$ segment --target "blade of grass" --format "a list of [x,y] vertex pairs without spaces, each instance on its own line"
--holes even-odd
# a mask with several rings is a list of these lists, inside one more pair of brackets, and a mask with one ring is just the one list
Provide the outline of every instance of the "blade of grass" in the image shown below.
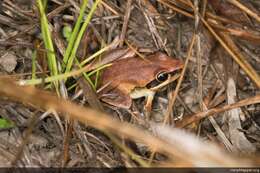
[[[40,14],[41,26],[42,35],[45,47],[48,51],[47,52],[48,65],[51,73],[51,75],[58,75],[58,69],[57,64],[54,47],[52,41],[51,33],[50,33],[48,21],[45,13],[44,6],[44,5],[41,0],[37,0],[37,3]],[[54,83],[55,87],[58,88],[58,83]]]
[[95,82],[94,84],[95,90],[97,88],[99,79],[101,72],[100,74],[100,70],[96,72]]
[[43,4],[42,2],[44,9],[45,9],[47,5],[47,1],[49,0],[43,0]]
[[[108,45],[104,44],[106,43],[104,42],[103,41],[101,46],[103,48],[101,49],[89,57],[87,58],[79,64],[77,58],[76,61],[80,69],[82,68],[82,66],[89,62],[100,55],[104,52],[108,50],[112,49],[119,43],[118,40],[114,40],[113,42]],[[83,67],[89,71],[101,66],[113,62],[111,61],[103,61],[102,63],[98,64],[98,63],[85,66],[86,67]],[[96,80],[94,85],[93,83],[88,76],[84,72],[83,74],[84,78],[89,82],[94,90],[96,90],[97,85],[98,77],[96,77]],[[96,74],[99,75],[99,71],[94,71],[98,73]],[[86,70],[83,71],[86,72]]]
[[[96,92],[96,87],[95,86],[91,80],[89,76],[92,76],[90,75],[89,75],[85,72],[82,73],[85,79],[86,81],[87,79],[87,81]],[[76,62],[80,70],[81,69],[83,68],[79,61],[76,59]]]
[[[83,61],[79,66],[80,68],[79,70],[72,71],[67,73],[45,78],[45,82],[50,82],[64,79],[65,80],[69,77],[79,75],[84,72],[89,72],[87,71],[93,70],[100,67],[104,67],[104,68],[109,66],[112,64],[101,64],[97,66],[92,67],[87,65],[85,67],[81,68],[84,65]],[[85,60],[85,63],[89,62],[90,61],[98,56],[104,52],[108,50],[112,47],[113,47],[113,44],[111,44],[101,49],[95,53]],[[31,80],[21,80],[18,82],[20,86],[21,85],[35,85],[40,84],[42,83],[42,79],[33,79]],[[93,84],[92,81],[91,83]]]
[[[91,56],[80,63],[79,63],[77,59],[76,58],[77,66],[78,64],[79,68],[82,68],[82,66],[89,62],[93,59],[99,56],[99,58],[101,54],[106,51],[110,49],[114,46],[115,43],[116,45],[116,42],[112,43],[108,45],[106,45],[104,41],[103,42],[102,40],[101,49],[92,55]],[[97,85],[98,81],[99,71],[97,71],[97,75],[94,85],[93,83],[88,76],[88,75],[85,74],[87,73],[83,73],[84,78],[88,81],[94,90],[96,90]]]
[[15,124],[11,121],[7,119],[4,118],[0,118],[0,130],[3,129],[11,128],[15,126]]
[[68,45],[64,55],[63,62],[65,64],[63,68],[63,70],[66,66],[65,65],[67,64],[71,54],[74,44],[75,41],[77,37],[78,32],[79,32],[81,21],[82,21],[84,16],[84,12],[87,6],[88,2],[88,0],[84,0],[80,9],[79,17],[78,18],[76,22],[75,27],[74,27],[71,35],[69,39]]
[[[70,77],[79,75],[85,71],[87,70],[84,67],[78,70],[72,71],[70,72],[57,75],[54,75],[50,77],[45,78],[44,81],[45,83],[58,81],[61,80],[65,80]],[[22,80],[18,81],[18,84],[21,85],[35,85],[42,84],[43,80],[38,78],[39,79],[27,80]],[[85,73],[88,77],[92,75],[98,71],[99,71],[105,68],[110,66],[112,64],[105,64],[107,65],[103,65],[97,68],[88,74]]]
[[[94,84],[95,90],[96,90],[98,83],[100,75],[100,71],[97,71],[95,79],[95,83]],[[107,45],[105,43],[103,40],[101,43],[101,48],[105,48],[103,47]],[[99,62],[101,59],[101,54],[99,57]]]
[[83,61],[81,63],[82,66],[89,62],[99,55],[108,50],[111,48],[111,45],[109,45],[105,47],[94,53],[94,54],[87,58]]
[[75,58],[76,52],[80,43],[80,41],[90,21],[92,16],[94,13],[98,5],[101,0],[96,0],[91,9],[89,13],[80,30],[73,45],[73,47],[71,51],[71,53],[68,59],[68,63],[67,61],[65,72],[69,72],[71,69],[73,62]]

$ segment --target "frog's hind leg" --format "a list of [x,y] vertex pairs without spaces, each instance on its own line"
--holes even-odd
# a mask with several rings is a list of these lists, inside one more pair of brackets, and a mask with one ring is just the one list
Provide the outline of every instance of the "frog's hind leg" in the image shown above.
[[132,98],[131,100],[130,96],[126,95],[121,92],[111,93],[113,92],[109,93],[109,95],[101,97],[101,100],[106,103],[116,107],[127,109],[131,109],[130,108],[132,104]]

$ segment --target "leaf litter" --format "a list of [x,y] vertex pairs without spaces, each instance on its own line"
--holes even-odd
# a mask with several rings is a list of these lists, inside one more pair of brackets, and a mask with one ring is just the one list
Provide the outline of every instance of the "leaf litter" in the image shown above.
[[[254,166],[258,164],[260,142],[259,140],[260,124],[258,116],[260,111],[259,84],[260,27],[259,20],[260,4],[256,1],[216,0],[202,1],[178,0],[174,1],[166,0],[149,1],[133,0],[104,0],[99,3],[83,35],[76,53],[71,72],[80,68],[78,64],[114,41],[119,41],[93,60],[87,63],[88,69],[92,70],[105,64],[113,62],[127,54],[133,55],[134,53],[143,57],[154,52],[162,51],[185,62],[188,58],[187,65],[176,91],[176,83],[170,85],[164,90],[156,94],[150,121],[144,119],[144,99],[137,99],[130,110],[120,109],[100,102],[97,85],[88,83],[100,80],[99,71],[86,78],[90,71],[85,70],[86,75],[78,74],[59,80],[59,88],[55,88],[44,80],[52,75],[48,66],[47,53],[55,53],[59,74],[63,74],[63,57],[71,35],[62,35],[65,29],[69,31],[73,29],[80,12],[82,1],[48,0],[45,10],[55,52],[51,52],[44,46],[39,13],[36,2],[3,0],[0,5],[0,96],[0,120],[14,122],[14,127],[0,128],[0,154],[1,166],[72,167],[143,167],[168,165],[172,167],[183,166]],[[20,80],[30,80],[33,75],[42,81],[36,86],[19,87],[15,84]],[[89,1],[83,19],[85,20],[95,1]],[[46,94],[41,90],[47,90],[53,94]],[[32,68],[34,64],[36,69],[35,74]],[[37,59],[33,60],[34,51]],[[194,36],[194,44],[191,43]]]

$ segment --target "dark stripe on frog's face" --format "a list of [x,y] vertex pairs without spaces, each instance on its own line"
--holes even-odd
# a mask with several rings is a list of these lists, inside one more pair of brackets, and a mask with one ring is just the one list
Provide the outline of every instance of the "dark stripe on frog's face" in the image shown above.
[[[155,79],[146,85],[146,86],[148,89],[151,88],[155,87],[164,82],[165,81],[160,81],[155,78]],[[168,73],[167,72],[168,76],[171,75],[169,76],[174,76],[176,74],[180,73],[181,69],[175,71]]]

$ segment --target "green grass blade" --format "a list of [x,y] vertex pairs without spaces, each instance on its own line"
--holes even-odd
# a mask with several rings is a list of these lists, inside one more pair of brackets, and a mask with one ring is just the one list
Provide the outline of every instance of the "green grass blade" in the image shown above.
[[3,129],[10,128],[14,127],[14,123],[6,119],[2,118],[0,118],[0,129]]
[[[54,76],[55,75],[48,77],[44,78],[44,80],[45,83],[54,82],[61,80],[65,80],[70,77],[79,75],[79,74],[83,73],[82,70],[83,69],[78,69],[80,70],[73,71],[66,73],[61,74]],[[18,84],[21,85],[35,85],[42,84],[43,80],[43,79],[39,78],[35,79],[29,80],[22,80],[18,81]],[[88,77],[105,68],[111,66],[111,64],[105,64],[107,65],[103,65],[90,72],[91,73],[87,74]]]
[[[89,81],[89,83],[94,90],[96,89],[95,86],[91,80],[89,76],[91,75],[89,75],[85,72],[82,73],[84,77],[87,81],[88,83]],[[83,68],[79,61],[76,59],[76,62],[79,68],[82,69]]]
[[95,11],[97,7],[101,0],[96,0],[91,9],[89,13],[80,30],[77,37],[76,38],[74,45],[72,49],[71,54],[68,60],[68,63],[67,63],[65,72],[69,72],[70,71],[73,64],[73,60],[74,61],[77,49],[78,48],[82,37],[91,19],[91,18]]
[[[67,64],[71,54],[75,41],[77,37],[78,32],[79,32],[81,21],[82,21],[84,16],[84,12],[87,6],[88,2],[88,0],[84,0],[80,10],[79,16],[77,20],[74,28],[70,37],[67,48],[66,49],[65,54],[63,59],[63,63],[66,65]],[[66,66],[62,67],[65,68],[65,67]]]
[[[95,79],[95,81],[94,85],[95,89],[98,87],[98,83],[100,75],[101,75],[100,71],[97,71]],[[106,45],[104,41],[105,40],[102,40],[101,47],[102,48],[104,48]],[[101,56],[99,56],[99,62],[101,60]]]
[[94,54],[87,58],[83,61],[81,63],[82,66],[89,62],[95,58],[99,55],[110,49],[111,49],[111,45],[109,45],[105,47],[94,53]]
[[[48,65],[51,73],[51,75],[58,75],[58,69],[57,64],[54,47],[52,41],[51,33],[49,29],[49,26],[47,18],[45,13],[44,6],[42,2],[42,0],[37,0],[37,3],[40,14],[41,26],[42,35],[45,47],[48,51],[47,52]],[[56,83],[54,83],[56,87],[56,89],[58,88],[58,84]]]

